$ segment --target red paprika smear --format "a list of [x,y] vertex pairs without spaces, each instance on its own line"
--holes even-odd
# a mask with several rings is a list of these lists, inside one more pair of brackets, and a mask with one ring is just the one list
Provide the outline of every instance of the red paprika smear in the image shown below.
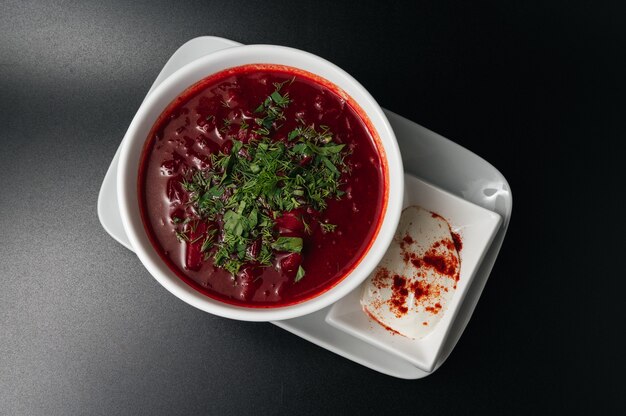
[[389,285],[389,280],[390,274],[389,270],[383,267],[382,267],[377,270],[377,271],[375,275],[372,280],[372,282],[378,289],[387,288]]
[[413,293],[414,291],[415,298],[415,302],[419,302],[419,301],[428,297],[429,293],[429,286],[431,285],[425,285],[424,282],[420,281],[415,281],[411,286]]
[[431,249],[422,257],[422,261],[425,266],[434,268],[437,272],[441,274],[458,280],[458,275],[457,270],[458,262],[457,258],[449,254],[441,254]]
[[392,295],[390,301],[389,299],[390,308],[394,314],[398,317],[400,317],[408,312],[407,299],[408,294],[407,279],[404,277],[396,274],[393,277]]

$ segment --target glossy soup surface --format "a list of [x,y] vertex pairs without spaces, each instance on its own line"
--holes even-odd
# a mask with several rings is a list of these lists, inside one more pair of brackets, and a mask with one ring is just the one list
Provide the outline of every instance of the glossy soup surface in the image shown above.
[[[139,185],[141,211],[145,227],[155,248],[166,263],[182,280],[209,297],[233,304],[255,307],[274,307],[298,303],[322,293],[337,283],[356,266],[369,247],[378,230],[384,204],[384,176],[382,162],[374,139],[354,107],[331,88],[299,72],[295,73],[283,67],[261,66],[244,66],[225,71],[200,82],[183,93],[162,114],[147,139],[140,166]],[[183,173],[190,168],[202,170],[211,165],[210,153],[231,151],[234,139],[246,143],[257,138],[251,129],[241,130],[242,122],[254,123],[256,109],[274,90],[274,83],[289,81],[283,92],[288,92],[291,102],[284,112],[285,118],[270,136],[272,140],[286,141],[288,133],[304,121],[308,125],[327,126],[333,134],[333,142],[347,144],[345,162],[351,172],[341,173],[341,190],[346,193],[340,200],[330,199],[326,209],[319,213],[303,207],[299,208],[297,217],[289,213],[277,216],[275,228],[278,235],[298,235],[304,240],[301,256],[292,256],[288,253],[276,253],[272,266],[261,267],[252,263],[245,265],[235,277],[200,254],[200,241],[180,241],[176,234],[181,225],[175,218],[196,218],[197,214],[189,203],[190,195],[181,185]],[[295,283],[294,274],[299,262],[306,271],[305,277]],[[336,224],[335,232],[324,232],[318,222]],[[310,231],[306,233],[294,218],[308,220]],[[201,223],[194,232],[199,235],[212,225]]]

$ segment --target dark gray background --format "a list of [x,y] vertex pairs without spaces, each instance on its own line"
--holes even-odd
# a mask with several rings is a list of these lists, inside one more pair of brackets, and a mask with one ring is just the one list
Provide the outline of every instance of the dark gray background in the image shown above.
[[[626,21],[624,9],[592,2],[414,2],[410,6],[389,1],[363,2],[200,2],[97,1],[81,2],[1,1],[0,10],[0,415],[130,414],[457,414],[485,412],[514,413],[550,411],[613,411],[624,405],[623,390],[623,314],[623,245],[622,158],[616,147],[624,142]],[[404,381],[384,376],[333,354],[269,324],[244,323],[212,317],[170,296],[143,268],[136,257],[104,233],[95,212],[100,182],[132,117],[165,61],[183,42],[200,35],[216,35],[247,43],[273,43],[301,48],[331,60],[358,78],[382,105],[457,142],[492,162],[509,179],[515,199],[513,219],[498,261],[467,330],[444,367],[421,381]]]

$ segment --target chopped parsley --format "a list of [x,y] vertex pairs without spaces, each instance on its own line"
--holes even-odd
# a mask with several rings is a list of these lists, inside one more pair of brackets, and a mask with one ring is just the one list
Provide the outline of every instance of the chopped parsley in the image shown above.
[[[241,122],[240,130],[251,129],[254,134],[247,144],[235,139],[229,152],[220,151],[211,155],[209,167],[203,170],[192,168],[187,170],[180,185],[190,194],[189,202],[200,219],[217,225],[195,239],[202,240],[202,251],[206,259],[213,258],[213,263],[234,275],[248,262],[267,267],[272,264],[275,252],[302,253],[303,238],[280,236],[275,229],[275,220],[287,212],[300,208],[311,208],[319,212],[326,210],[329,199],[340,199],[345,193],[340,190],[342,173],[350,173],[344,161],[347,151],[342,144],[335,142],[328,126],[307,124],[301,119],[297,120],[298,127],[288,132],[285,141],[273,139],[273,133],[280,129],[286,120],[284,111],[291,102],[288,92],[282,92],[284,86],[293,80],[274,84],[275,89],[254,111],[255,118]],[[336,225],[319,222],[324,233],[335,231]],[[298,283],[305,275],[305,271],[300,265],[294,280]],[[223,119],[223,130],[236,126],[231,120]],[[190,240],[184,232],[176,231],[181,242]],[[306,234],[311,234],[311,225],[302,220]]]

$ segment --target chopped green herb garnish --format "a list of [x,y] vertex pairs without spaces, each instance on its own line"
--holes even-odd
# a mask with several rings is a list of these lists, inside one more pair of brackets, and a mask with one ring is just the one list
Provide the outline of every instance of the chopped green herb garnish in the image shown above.
[[301,267],[303,266],[299,266],[297,273],[294,280],[295,282],[299,282],[305,275],[306,274],[304,269]]
[[272,244],[272,248],[277,251],[281,251],[301,253],[303,242],[302,238],[298,237],[280,237]]
[[[256,108],[254,121],[241,120],[239,130],[246,130],[253,126],[254,137],[245,143],[234,139],[230,152],[221,151],[211,155],[209,167],[203,170],[191,168],[183,174],[181,185],[189,194],[189,204],[200,219],[183,228],[195,232],[199,220],[216,224],[195,238],[191,243],[202,241],[201,252],[217,266],[223,268],[234,275],[238,273],[243,265],[251,262],[263,266],[271,266],[276,252],[302,253],[304,243],[301,237],[280,236],[274,222],[285,213],[301,207],[308,207],[320,212],[326,209],[328,199],[338,199],[346,193],[340,189],[342,172],[348,172],[344,159],[347,152],[345,145],[334,141],[333,134],[327,126],[308,125],[301,119],[297,119],[298,127],[287,133],[287,141],[276,140],[271,136],[281,128],[281,122],[286,119],[284,110],[290,105],[289,93],[282,90],[290,81],[274,84],[275,90]],[[333,232],[337,225],[320,223],[323,233]],[[234,120],[224,119],[220,131],[227,132]],[[191,242],[184,231],[175,231],[179,241]],[[294,280],[299,282],[305,275],[305,270],[300,265]],[[311,226],[302,218],[305,234],[312,234]],[[183,221],[173,217],[175,225]]]
[[175,231],[177,239],[181,242],[185,241],[189,241],[189,237],[184,232],[180,231]]
[[227,118],[225,118],[221,121],[223,121],[223,125],[219,130],[220,132],[224,134],[224,133],[228,132],[229,129],[232,122],[233,121]]
[[205,253],[210,249],[212,248],[214,243],[216,231],[218,231],[215,229],[210,229],[205,238],[201,247],[201,252]]

